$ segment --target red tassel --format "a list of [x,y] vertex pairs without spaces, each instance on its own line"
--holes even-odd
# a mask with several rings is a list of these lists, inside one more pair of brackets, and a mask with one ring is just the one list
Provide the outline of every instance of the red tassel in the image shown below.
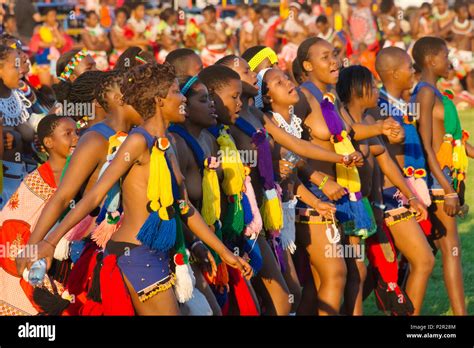
[[239,310],[241,316],[258,316],[259,314],[253,298],[251,294],[247,284],[243,278],[239,270],[227,266],[229,275],[229,284],[234,295],[236,299]]
[[74,241],[81,240],[89,231],[91,227],[95,221],[95,217],[93,217],[89,215],[88,215],[82,220],[65,235],[65,238],[70,241]]
[[97,245],[103,249],[104,249],[107,243],[110,239],[113,234],[114,233],[115,233],[119,226],[119,224],[112,224],[108,223],[107,219],[104,219],[99,226],[96,227],[92,233],[91,237],[93,241],[95,241]]
[[102,298],[102,303],[104,315],[108,315],[111,316],[116,315],[133,316],[135,313],[129,293],[123,280],[122,275],[116,262],[116,255],[109,255],[103,259],[103,264],[100,276],[100,283]]
[[429,217],[428,219],[424,220],[418,222],[423,231],[426,237],[431,235],[432,224],[430,220],[429,221]]

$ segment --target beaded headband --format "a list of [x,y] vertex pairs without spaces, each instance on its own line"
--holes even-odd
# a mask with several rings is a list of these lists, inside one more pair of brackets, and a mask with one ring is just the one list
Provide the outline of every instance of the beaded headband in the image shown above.
[[185,84],[181,89],[181,94],[186,95],[186,94],[193,85],[198,79],[198,76],[196,75],[192,77],[185,83]]
[[68,63],[58,78],[62,81],[68,81],[70,77],[74,70],[77,66],[89,53],[86,49],[82,49],[82,50],[75,54],[71,60]]
[[142,64],[146,64],[147,62],[141,57],[137,55],[136,57],[135,55],[135,59],[136,61],[141,63]]
[[254,56],[252,57],[248,63],[250,67],[250,68],[253,72],[261,62],[262,63],[267,57],[272,65],[278,62],[278,58],[276,53],[270,48],[266,47],[261,50]]

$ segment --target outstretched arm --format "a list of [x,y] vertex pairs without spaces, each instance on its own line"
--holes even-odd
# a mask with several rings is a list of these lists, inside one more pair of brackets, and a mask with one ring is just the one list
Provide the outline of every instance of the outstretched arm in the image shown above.
[[[100,204],[107,193],[110,189],[129,169],[147,148],[146,141],[142,136],[137,134],[129,136],[119,149],[114,159],[98,181],[93,187],[67,215],[58,226],[45,237],[43,241],[39,243],[36,258],[46,258],[49,266],[53,255],[55,247],[63,236],[89,213]],[[26,265],[21,264],[17,261],[17,269],[21,275]],[[28,265],[35,260],[28,259]],[[20,256],[17,260],[23,259]]]
[[45,206],[29,239],[29,244],[34,244],[41,241],[58,220],[65,209],[72,203],[77,204],[73,200],[83,185],[101,162],[105,158],[107,150],[107,143],[101,136],[94,132],[90,132],[82,136],[71,158],[69,165],[63,178],[57,189]]

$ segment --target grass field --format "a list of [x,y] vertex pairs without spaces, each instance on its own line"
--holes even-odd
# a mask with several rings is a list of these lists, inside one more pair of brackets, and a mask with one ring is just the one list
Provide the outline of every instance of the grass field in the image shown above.
[[[469,164],[471,175],[471,179],[467,181],[466,200],[467,204],[471,207],[471,211],[465,220],[458,219],[462,251],[462,262],[464,274],[464,279],[465,297],[467,305],[467,310],[469,315],[474,315],[474,209],[474,181],[473,176],[474,164],[474,160],[470,160]],[[444,285],[441,261],[441,254],[437,253],[436,264],[429,283],[422,311],[422,315],[452,315],[446,290]],[[469,131],[474,138],[474,109],[460,113],[463,128]],[[366,315],[381,315],[382,313],[376,307],[373,294],[364,302],[364,311]]]

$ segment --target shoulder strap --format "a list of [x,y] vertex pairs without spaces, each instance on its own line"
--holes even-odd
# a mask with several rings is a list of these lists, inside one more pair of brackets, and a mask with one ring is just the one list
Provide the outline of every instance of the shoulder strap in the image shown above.
[[104,137],[107,140],[116,133],[113,129],[104,123],[97,123],[88,129],[86,132],[94,131],[98,133]]
[[155,141],[155,137],[154,137],[143,128],[141,127],[134,127],[130,133],[131,134],[138,133],[144,136],[146,140],[148,149],[151,149]]
[[220,132],[223,127],[222,125],[215,125],[217,126],[209,127],[208,130],[217,140],[218,136],[219,138]]
[[319,89],[313,82],[309,81],[305,81],[301,86],[307,88],[313,96],[317,99],[319,103],[321,103],[323,99],[323,94]]
[[436,97],[442,101],[443,97],[442,93],[434,86],[432,84],[422,81],[417,84],[414,90],[410,101],[413,102],[414,102],[419,91],[424,87],[428,87],[432,89],[436,96]]
[[203,170],[204,168],[204,156],[205,158],[204,152],[199,144],[193,136],[186,131],[186,129],[180,126],[174,124],[168,127],[168,131],[177,134],[183,138],[188,146],[192,151],[195,159],[200,169]]
[[246,120],[241,117],[240,117],[236,119],[235,126],[238,128],[247,135],[247,136],[252,137],[256,132],[257,131],[253,125]]

